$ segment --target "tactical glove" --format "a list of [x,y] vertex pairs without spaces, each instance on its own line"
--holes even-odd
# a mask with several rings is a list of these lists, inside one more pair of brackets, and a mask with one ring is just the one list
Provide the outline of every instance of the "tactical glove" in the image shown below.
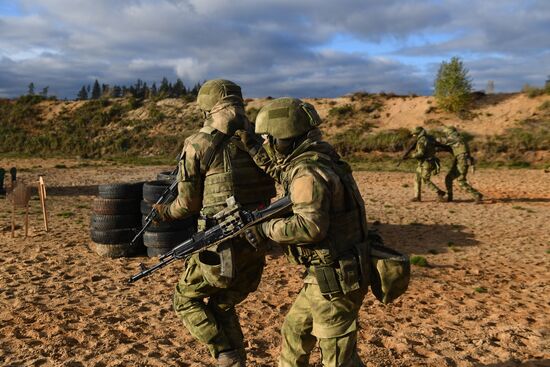
[[261,138],[257,135],[246,130],[236,130],[235,134],[241,141],[251,156],[255,155],[261,146],[262,144]]
[[168,213],[169,209],[170,206],[165,204],[153,204],[152,206],[155,211],[157,212],[157,216],[156,217],[153,221],[154,223],[158,224],[158,222],[170,221],[172,219],[171,218]]
[[262,225],[261,223],[250,227],[245,230],[244,235],[245,239],[255,248],[258,249],[259,247],[260,246],[266,242],[267,238],[263,230]]

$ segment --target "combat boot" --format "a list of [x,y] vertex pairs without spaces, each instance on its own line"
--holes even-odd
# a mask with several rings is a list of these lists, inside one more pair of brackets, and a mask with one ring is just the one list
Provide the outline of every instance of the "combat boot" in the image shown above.
[[452,202],[453,200],[453,195],[448,193],[447,196],[447,197],[446,201],[448,202]]
[[414,197],[409,201],[414,202],[421,202],[421,199],[418,197]]
[[232,350],[230,351],[223,352],[218,355],[217,362],[217,367],[246,367],[245,361],[242,357],[237,350]]
[[448,201],[445,198],[445,192],[443,191],[441,191],[436,194],[438,195],[437,200],[439,202],[443,202]]
[[475,196],[475,203],[477,204],[481,204],[483,199],[483,195],[480,193]]

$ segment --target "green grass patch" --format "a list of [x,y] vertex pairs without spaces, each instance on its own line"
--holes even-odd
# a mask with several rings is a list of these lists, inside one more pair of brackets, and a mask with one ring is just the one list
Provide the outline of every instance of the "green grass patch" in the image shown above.
[[64,218],[70,218],[74,216],[75,214],[75,213],[68,211],[63,211],[65,212],[58,213],[57,216]]
[[428,262],[426,258],[422,256],[416,255],[412,256],[411,255],[410,260],[411,264],[421,267],[426,267],[428,266]]
[[474,292],[479,293],[487,293],[488,291],[489,290],[485,287],[481,286],[480,287],[476,287],[474,288]]

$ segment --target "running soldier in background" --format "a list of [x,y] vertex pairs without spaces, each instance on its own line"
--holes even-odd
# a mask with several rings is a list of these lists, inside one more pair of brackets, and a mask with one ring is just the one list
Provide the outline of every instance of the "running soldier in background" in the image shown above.
[[[161,220],[180,219],[200,213],[198,230],[204,230],[215,224],[214,215],[226,206],[226,199],[232,196],[246,209],[252,210],[268,205],[275,194],[274,181],[257,167],[242,143],[234,134],[237,129],[250,129],[245,114],[240,86],[229,81],[219,79],[206,82],[199,90],[197,102],[205,117],[204,127],[197,133],[185,139],[178,175],[178,196],[171,204],[155,205]],[[175,288],[173,304],[176,313],[193,336],[207,346],[220,367],[244,367],[246,358],[244,340],[235,307],[258,287],[265,262],[265,251],[256,249],[244,239],[239,238],[223,243],[223,248],[211,248],[194,255],[187,261],[185,270]],[[220,263],[232,262],[233,274],[221,274]]]
[[452,126],[444,127],[444,133],[446,134],[445,145],[449,146],[453,155],[453,161],[450,169],[445,178],[445,182],[447,193],[447,201],[453,201],[453,181],[456,179],[461,188],[472,195],[476,203],[481,203],[482,201],[483,195],[476,190],[468,183],[467,178],[468,168],[473,165],[474,161],[467,144],[463,137],[458,132],[456,128]]
[[413,137],[416,138],[416,144],[415,149],[410,158],[416,159],[418,161],[415,178],[414,187],[414,196],[412,201],[419,202],[421,201],[421,193],[422,183],[431,190],[437,194],[437,200],[441,202],[445,201],[445,192],[437,187],[431,180],[431,176],[439,173],[440,169],[440,162],[436,155],[440,143],[437,142],[435,138],[427,133],[423,127],[416,127],[412,132]]
[[293,214],[287,218],[270,220],[251,228],[246,234],[247,239],[256,246],[270,240],[280,244],[291,263],[304,265],[307,271],[303,287],[288,313],[282,327],[282,345],[279,367],[304,367],[309,365],[310,354],[318,341],[320,346],[323,366],[364,366],[357,353],[358,312],[368,288],[368,271],[366,264],[368,247],[366,218],[364,204],[348,164],[342,161],[331,145],[321,140],[321,133],[317,126],[322,122],[312,105],[293,98],[280,98],[270,102],[259,111],[256,121],[255,132],[266,136],[266,142],[259,151],[249,140],[244,144],[251,148],[251,153],[259,165],[279,180],[292,202]]

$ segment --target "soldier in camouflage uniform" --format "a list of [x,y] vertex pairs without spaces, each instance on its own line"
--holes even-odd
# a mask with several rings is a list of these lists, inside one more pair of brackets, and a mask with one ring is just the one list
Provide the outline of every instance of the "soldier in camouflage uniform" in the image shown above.
[[368,288],[367,247],[367,230],[364,204],[348,164],[342,161],[331,145],[321,140],[321,134],[317,126],[322,122],[313,106],[294,98],[280,98],[269,103],[260,110],[256,120],[256,133],[268,135],[262,149],[270,158],[270,165],[258,157],[259,153],[254,153],[257,163],[277,178],[292,201],[293,215],[282,219],[273,219],[258,225],[247,231],[246,236],[252,244],[260,244],[268,239],[281,245],[287,257],[292,263],[304,265],[307,270],[303,287],[285,319],[282,329],[282,346],[279,367],[308,366],[310,354],[318,340],[324,366],[363,366],[356,349],[359,310]]
[[439,173],[440,167],[439,159],[435,155],[437,150],[438,144],[434,137],[430,135],[421,127],[416,127],[412,133],[417,140],[415,150],[410,158],[417,159],[418,162],[416,172],[414,187],[414,196],[412,200],[417,202],[421,201],[421,189],[422,183],[437,194],[438,201],[444,201],[445,192],[437,187],[431,180],[431,175]]
[[[162,220],[179,219],[199,214],[199,231],[214,225],[212,216],[226,206],[226,199],[232,196],[245,208],[251,210],[268,205],[275,192],[273,180],[256,166],[242,142],[234,134],[237,129],[251,128],[245,114],[240,87],[230,81],[218,79],[206,82],[199,90],[197,102],[205,117],[204,127],[197,133],[186,138],[178,171],[178,196],[171,204],[155,206]],[[257,289],[265,262],[265,251],[254,249],[245,239],[236,239],[223,244],[225,250],[229,245],[234,272],[229,275],[221,273],[221,254],[228,253],[220,248],[212,248],[194,255],[187,261],[185,270],[175,288],[173,305],[176,313],[193,336],[207,345],[213,357],[217,359],[219,366],[245,366],[245,353],[243,337],[235,306],[246,298],[248,294]]]
[[453,160],[451,168],[445,178],[445,183],[447,191],[447,201],[451,202],[453,199],[453,181],[456,179],[461,188],[472,195],[476,203],[481,203],[483,195],[469,184],[466,177],[468,172],[468,168],[473,164],[473,159],[470,153],[469,148],[464,139],[453,126],[444,127],[444,131],[446,135],[445,144],[450,147],[453,155]]

